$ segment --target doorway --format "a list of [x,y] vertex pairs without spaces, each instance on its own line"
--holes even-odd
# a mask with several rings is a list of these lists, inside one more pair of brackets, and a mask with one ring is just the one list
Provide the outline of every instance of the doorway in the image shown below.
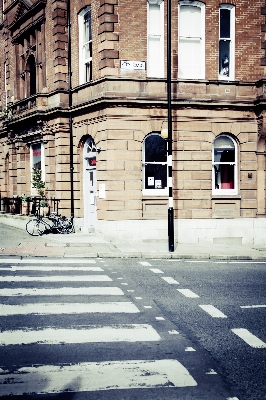
[[84,231],[86,232],[95,228],[96,216],[96,208],[97,210],[96,201],[96,193],[97,189],[96,178],[96,147],[93,139],[90,136],[85,143],[83,153],[84,176],[83,183],[84,210]]

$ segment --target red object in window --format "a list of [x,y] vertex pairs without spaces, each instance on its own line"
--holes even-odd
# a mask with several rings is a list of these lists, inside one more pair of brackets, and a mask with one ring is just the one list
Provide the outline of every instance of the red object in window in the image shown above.
[[89,160],[89,165],[91,166],[95,166],[96,164],[96,158],[92,158],[90,159]]

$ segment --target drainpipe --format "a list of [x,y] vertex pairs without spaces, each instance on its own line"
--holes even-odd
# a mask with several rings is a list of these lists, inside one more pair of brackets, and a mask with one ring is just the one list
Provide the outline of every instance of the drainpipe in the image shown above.
[[70,137],[69,135],[70,141],[69,143],[70,147],[70,187],[71,209],[71,217],[74,218],[74,184],[73,173],[74,169],[73,160],[73,136],[72,109],[71,111],[72,105],[72,93],[71,88],[72,90],[71,78],[72,74],[71,67],[71,37],[70,32],[71,28],[70,17],[70,0],[67,0],[67,27],[68,49],[68,83],[69,105],[69,127]]

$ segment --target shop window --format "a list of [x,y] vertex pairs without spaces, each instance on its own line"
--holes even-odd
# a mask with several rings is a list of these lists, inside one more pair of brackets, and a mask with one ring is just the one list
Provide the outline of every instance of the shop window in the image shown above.
[[143,195],[168,195],[167,184],[167,144],[166,140],[161,137],[159,133],[152,133],[146,137],[143,143]]
[[178,77],[186,79],[205,79],[205,4],[199,1],[181,0],[179,3],[179,20],[178,25],[179,29],[178,34],[179,38],[178,43]]
[[236,143],[230,136],[226,135],[220,135],[214,140],[213,147],[213,194],[237,194],[237,147]]
[[79,72],[80,76],[79,79],[81,84],[88,82],[92,80],[92,41],[91,18],[91,8],[92,7],[88,6],[79,13]]
[[234,80],[234,61],[235,39],[235,7],[231,5],[227,4],[220,5],[219,22],[219,79],[224,80]]
[[162,0],[148,0],[147,7],[148,7],[147,12],[148,19],[147,23],[148,29],[148,36],[147,34],[148,41],[147,46],[148,50],[147,65],[147,76],[152,77],[163,78],[164,76],[164,16],[164,4]]
[[45,180],[44,161],[44,156],[43,143],[37,143],[31,145],[31,171],[32,173],[32,169],[37,169],[42,171],[42,180]]

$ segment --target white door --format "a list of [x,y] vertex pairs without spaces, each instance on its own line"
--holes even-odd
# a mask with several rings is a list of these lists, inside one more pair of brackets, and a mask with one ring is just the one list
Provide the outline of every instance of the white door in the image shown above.
[[96,181],[96,148],[93,139],[89,138],[86,142],[84,148],[84,158],[83,162],[84,166],[84,223],[84,230],[87,231],[95,227],[96,213],[96,192],[97,188]]

